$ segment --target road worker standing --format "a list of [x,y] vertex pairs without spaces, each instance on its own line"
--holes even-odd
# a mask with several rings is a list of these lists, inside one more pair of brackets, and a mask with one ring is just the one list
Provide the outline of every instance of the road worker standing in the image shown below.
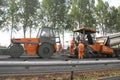
[[79,59],[83,59],[84,53],[84,43],[83,45],[82,41],[79,41],[78,50],[78,57]]
[[58,45],[57,52],[60,53],[61,53],[62,49],[62,46],[61,41]]
[[74,53],[74,37],[70,42],[70,54],[73,55]]

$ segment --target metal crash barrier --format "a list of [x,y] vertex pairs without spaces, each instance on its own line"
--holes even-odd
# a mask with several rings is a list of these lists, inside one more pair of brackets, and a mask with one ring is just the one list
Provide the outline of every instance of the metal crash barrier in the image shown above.
[[73,77],[74,71],[78,71],[91,70],[103,69],[120,68],[120,60],[73,60],[63,61],[57,60],[59,61],[0,61],[0,74],[10,74],[15,73],[13,74],[28,73],[34,73],[49,72],[71,72],[71,80],[73,80]]
[[120,68],[120,60],[88,60],[90,61],[86,60],[73,60],[65,61],[61,61],[57,60],[59,61],[0,61],[0,73],[21,73],[36,72],[55,72],[70,71],[75,71],[88,70],[101,69],[116,68]]

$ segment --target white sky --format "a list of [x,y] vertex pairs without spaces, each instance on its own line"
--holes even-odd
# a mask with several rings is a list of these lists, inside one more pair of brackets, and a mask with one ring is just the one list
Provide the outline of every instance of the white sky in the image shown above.
[[120,6],[120,0],[106,0],[104,1],[108,1],[110,5],[111,6],[115,6],[116,7]]
[[4,46],[8,46],[10,43],[10,37],[9,33],[0,31],[0,45]]
[[[8,46],[10,43],[10,34],[9,33],[0,31],[0,45],[4,46]],[[102,0],[104,1],[108,1],[110,5],[111,6],[115,6],[116,7],[120,6],[120,0]],[[96,0],[96,1],[97,1],[98,0]]]
[[[107,1],[108,2],[110,6],[115,6],[116,7],[120,6],[120,0],[104,0],[102,1]],[[96,5],[98,0],[94,0],[96,1]]]

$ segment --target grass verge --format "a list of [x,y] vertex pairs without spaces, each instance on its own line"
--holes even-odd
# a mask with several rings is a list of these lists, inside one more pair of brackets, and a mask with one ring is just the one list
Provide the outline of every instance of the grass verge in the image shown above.
[[[33,73],[25,74],[1,74],[0,76],[0,80],[70,80],[71,78],[71,72],[55,72],[53,73],[35,73],[31,74]],[[94,70],[84,71],[75,71],[73,75],[74,80],[96,80],[104,78],[111,77],[120,76],[120,68],[118,69],[108,69],[100,70],[96,70],[92,71]]]

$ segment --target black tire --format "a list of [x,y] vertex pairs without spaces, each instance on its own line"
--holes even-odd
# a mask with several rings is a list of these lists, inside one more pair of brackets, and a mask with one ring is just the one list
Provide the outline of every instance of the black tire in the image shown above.
[[9,47],[10,56],[13,58],[17,58],[21,56],[24,52],[24,49],[22,45],[18,44],[14,44]]
[[107,58],[112,58],[114,56],[111,54],[107,54],[107,56],[106,54]]
[[38,49],[38,53],[39,57],[45,58],[49,58],[53,55],[54,51],[53,45],[48,43],[44,43],[40,45]]

